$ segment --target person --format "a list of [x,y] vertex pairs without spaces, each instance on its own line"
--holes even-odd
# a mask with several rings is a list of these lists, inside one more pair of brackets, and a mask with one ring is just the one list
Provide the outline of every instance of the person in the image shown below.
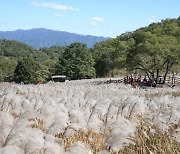
[[130,80],[130,84],[133,85],[134,80],[132,76],[131,76]]
[[124,77],[124,84],[127,84],[127,77]]
[[39,80],[38,85],[42,84],[41,80],[40,82]]
[[24,82],[22,80],[20,84],[23,85],[24,85]]
[[131,84],[131,77],[129,75],[128,80],[128,84]]
[[137,80],[138,83],[141,83],[141,75],[140,75]]
[[146,75],[143,80],[143,85],[146,86],[147,86],[147,82]]
[[156,87],[156,82],[154,80],[152,83],[152,87]]

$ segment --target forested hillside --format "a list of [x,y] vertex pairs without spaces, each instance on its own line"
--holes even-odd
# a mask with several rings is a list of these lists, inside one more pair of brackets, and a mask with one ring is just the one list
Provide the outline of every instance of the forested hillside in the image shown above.
[[85,35],[76,34],[63,31],[57,31],[41,28],[34,28],[36,29],[25,30],[21,30],[2,32],[0,30],[0,38],[6,39],[19,41],[27,44],[30,45],[35,48],[41,48],[55,46],[67,46],[71,44],[71,43],[80,42],[85,44],[89,47],[93,47],[97,42],[100,42],[104,40],[106,40],[109,38],[95,36]]
[[[33,63],[37,65],[41,65],[43,69],[47,71],[48,76],[46,79],[48,78],[50,74],[52,74],[54,69],[53,68],[58,58],[61,54],[63,51],[65,47],[55,47],[39,49],[36,49],[26,44],[15,41],[6,40],[2,39],[4,40],[0,40],[0,81],[14,81],[14,72],[16,67],[19,61],[20,62],[24,60],[27,61],[29,60],[34,62]],[[24,74],[24,76],[26,75],[28,74]],[[29,63],[27,62],[26,62],[27,64]]]
[[85,44],[79,43],[73,43],[70,45],[65,47],[55,46],[48,48],[35,49],[32,47],[25,44],[14,41],[0,40],[0,80],[3,81],[17,81],[15,82],[25,81],[25,83],[29,83],[46,82],[52,74],[61,74],[65,75],[70,79],[78,79],[110,76],[119,75],[119,73],[130,73],[134,72],[136,73],[140,72],[145,75],[146,75],[151,79],[156,80],[160,76],[166,77],[167,73],[180,72],[180,18],[177,19],[167,19],[160,22],[151,24],[147,27],[141,28],[133,32],[127,32],[114,39],[110,39],[96,44],[94,48],[89,49]]
[[[49,48],[35,49],[25,44],[15,41],[4,40],[0,40],[0,81],[10,82],[11,81],[20,82],[22,81],[26,83],[32,83],[45,82],[54,74],[58,73],[67,75],[68,79],[72,79],[87,78],[95,77],[94,60],[91,52],[89,48],[84,44],[78,43],[74,43],[69,46],[65,47],[61,47],[55,46]],[[62,69],[60,71],[59,67]]]
[[95,67],[97,72],[97,76],[102,76],[110,74],[113,75],[119,71],[116,70],[123,69],[127,71],[140,71],[147,75],[149,78],[154,79],[161,75],[166,77],[167,73],[180,71],[179,63],[180,61],[180,18],[176,19],[170,19],[162,20],[161,22],[152,24],[147,27],[141,28],[133,32],[128,32],[123,34],[119,36],[115,39],[110,40],[99,43],[94,47],[94,56],[96,63]]

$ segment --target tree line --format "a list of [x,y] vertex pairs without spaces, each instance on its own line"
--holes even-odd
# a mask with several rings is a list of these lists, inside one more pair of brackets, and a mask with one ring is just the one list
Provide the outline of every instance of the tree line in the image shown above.
[[93,48],[87,48],[86,44],[78,43],[73,43],[69,46],[63,47],[54,46],[49,48],[35,49],[25,44],[14,41],[4,40],[0,40],[0,81],[7,82],[14,81],[18,83],[22,81],[25,83],[30,83],[47,82],[52,75],[66,75],[71,80],[100,77],[112,76],[117,75],[123,72],[126,73],[138,72],[148,76],[152,80],[157,81],[159,76],[163,76],[165,80],[168,73],[175,72],[180,72],[180,18],[176,19],[167,19],[157,23],[152,23],[147,27],[141,28],[133,32],[127,32],[114,39],[110,39],[96,44]]

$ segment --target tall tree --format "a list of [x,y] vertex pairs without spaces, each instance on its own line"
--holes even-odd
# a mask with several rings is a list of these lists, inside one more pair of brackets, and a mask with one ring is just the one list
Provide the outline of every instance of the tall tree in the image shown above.
[[163,35],[159,36],[154,34],[151,34],[151,32],[147,32],[139,31],[136,33],[134,33],[134,38],[136,42],[135,46],[130,50],[127,59],[127,66],[135,69],[139,69],[145,72],[147,76],[151,79],[155,81],[157,81],[160,75],[165,77],[164,78],[164,82],[166,79],[166,77],[169,72],[172,68],[173,66],[178,64],[180,59],[180,46],[178,42],[176,37],[172,36]]
[[4,81],[3,80],[3,74],[1,68],[0,70],[0,82]]
[[56,65],[56,74],[61,74],[65,75],[70,79],[75,79],[90,78],[95,77],[95,70],[93,66],[94,65],[94,61],[91,53],[85,44],[77,43],[73,43],[65,49],[64,53],[62,55],[59,59],[58,63]]
[[2,71],[1,74],[1,81],[7,82],[11,82],[13,80],[14,72],[16,65],[17,64],[15,60],[9,58],[1,57],[0,58],[0,70]]
[[112,53],[110,52],[106,52],[104,53],[103,53],[96,63],[95,67],[96,69],[97,76],[101,77],[106,76],[108,75],[111,70],[111,65],[112,67],[113,63],[111,56],[112,58]]
[[24,59],[19,61],[14,72],[14,81],[18,83],[22,82],[22,81],[27,84],[32,83],[44,82],[48,76],[48,69],[44,66],[35,61],[31,58],[24,58]]
[[[96,64],[95,65],[96,70],[97,74],[97,76],[103,77],[104,76],[108,76],[106,75],[111,74],[112,78],[114,75],[114,73],[116,69],[120,69],[123,68],[125,63],[128,49],[128,47],[130,44],[131,40],[127,41],[121,41],[121,40],[117,38],[117,39],[110,40],[105,43],[104,41],[102,44],[103,45],[97,44],[97,45],[93,51],[95,55]],[[107,42],[107,46],[106,44]]]

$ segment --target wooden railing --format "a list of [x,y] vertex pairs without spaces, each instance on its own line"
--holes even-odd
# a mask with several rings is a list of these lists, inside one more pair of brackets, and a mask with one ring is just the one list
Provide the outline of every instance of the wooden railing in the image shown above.
[[124,78],[119,78],[121,79],[110,79],[105,81],[106,84],[115,83],[120,83],[124,82]]
[[[176,76],[172,76],[170,75],[166,77],[166,79],[165,83],[172,84],[179,84],[180,86],[180,77]],[[124,78],[120,78],[118,79],[109,79],[104,82],[104,83],[108,84],[113,83],[123,83],[124,82]],[[145,77],[146,76],[141,76],[142,81]],[[138,78],[134,78],[135,80]]]

